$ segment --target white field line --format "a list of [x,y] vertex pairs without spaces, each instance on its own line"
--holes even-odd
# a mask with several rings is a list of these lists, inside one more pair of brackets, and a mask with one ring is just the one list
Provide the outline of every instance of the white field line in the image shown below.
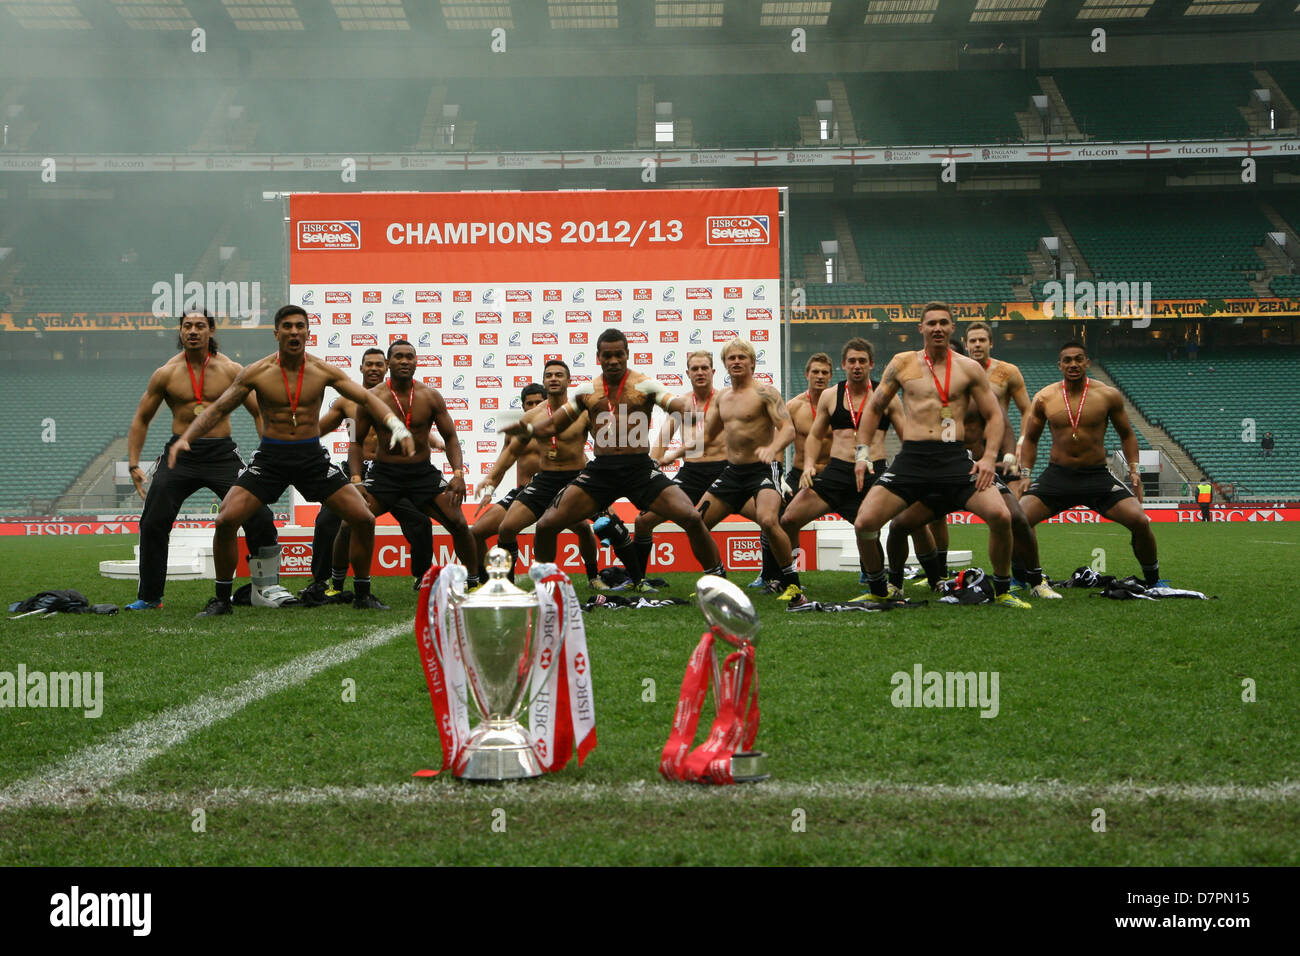
[[0,810],[36,806],[63,806],[92,801],[97,792],[140,769],[144,764],[212,724],[227,719],[255,701],[304,682],[324,670],[353,659],[413,629],[409,621],[387,627],[372,634],[303,655],[191,703],[175,707],[112,734],[105,740],[77,751],[33,775],[0,789]]
[[63,794],[57,805],[158,810],[185,810],[255,806],[408,805],[493,807],[514,804],[577,804],[613,800],[641,806],[707,804],[727,799],[750,804],[756,799],[775,800],[904,798],[921,802],[1020,801],[1056,803],[1100,802],[1131,803],[1158,800],[1200,803],[1247,802],[1269,804],[1294,804],[1300,801],[1300,782],[1286,781],[1255,786],[1196,784],[1150,784],[1128,783],[1073,785],[1055,781],[1036,781],[1013,784],[974,783],[960,784],[903,784],[886,781],[811,783],[804,784],[774,781],[728,787],[715,787],[642,780],[618,785],[549,780],[482,786],[439,779],[387,785],[277,789],[263,788],[219,788],[205,791],[137,793]]

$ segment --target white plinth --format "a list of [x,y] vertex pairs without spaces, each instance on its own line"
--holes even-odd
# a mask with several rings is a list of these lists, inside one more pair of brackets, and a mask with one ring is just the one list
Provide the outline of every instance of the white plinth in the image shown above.
[[[168,557],[166,580],[195,580],[216,578],[212,544],[213,530],[209,528],[174,528],[169,536]],[[102,576],[114,579],[139,580],[139,544],[134,547],[134,560],[108,560],[100,562],[99,570]]]
[[[845,521],[833,520],[815,522],[817,537],[817,566],[819,570],[845,570],[860,571],[860,567],[856,536],[852,525]],[[969,550],[949,550],[948,555],[948,566],[953,568],[970,564],[973,553]],[[907,566],[918,566],[912,541],[909,536]],[[888,538],[890,528],[888,523],[879,535],[883,545]]]

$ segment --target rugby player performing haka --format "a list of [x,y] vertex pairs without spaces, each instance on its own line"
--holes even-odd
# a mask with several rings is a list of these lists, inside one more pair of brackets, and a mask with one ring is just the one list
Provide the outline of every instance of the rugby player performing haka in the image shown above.
[[[1125,413],[1121,392],[1087,377],[1090,362],[1083,344],[1072,340],[1061,347],[1058,362],[1064,380],[1044,388],[1035,395],[1023,425],[1020,447],[1021,474],[1030,475],[1037,455],[1037,443],[1045,423],[1051,427],[1052,441],[1049,465],[1025,492],[1020,502],[1031,527],[1074,505],[1083,505],[1130,531],[1132,549],[1141,567],[1144,584],[1150,588],[1160,583],[1157,545],[1142,504],[1142,485],[1138,468],[1139,451],[1136,435]],[[1132,492],[1106,468],[1105,435],[1107,424],[1113,424],[1129,467]]]
[[[799,490],[807,438],[813,426],[818,400],[831,381],[833,371],[830,356],[823,351],[809,355],[805,367],[805,377],[809,389],[785,403],[795,429],[795,438],[792,451],[792,467],[782,480],[780,489],[787,507]],[[761,536],[763,565],[759,575],[747,587],[767,590],[773,593],[781,593],[778,583],[779,567],[765,537]],[[816,458],[818,471],[825,467],[830,457],[831,439],[828,433],[820,443]],[[792,548],[797,546],[797,538],[791,538]]]
[[724,434],[727,466],[697,505],[707,527],[712,528],[732,512],[747,514],[752,502],[753,516],[764,532],[779,566],[779,583],[783,589],[782,597],[794,609],[809,603],[801,588],[790,541],[780,526],[781,497],[778,464],[784,450],[794,438],[795,429],[778,390],[755,379],[756,356],[751,343],[735,337],[722,349],[723,362],[732,384],[720,392],[705,419],[703,440],[707,445],[720,433]]
[[[314,524],[312,560],[313,584],[299,593],[300,600],[311,606],[351,599],[351,595],[342,593],[347,573],[350,532],[339,516],[323,505],[319,510]],[[393,507],[392,512],[410,546],[410,566],[416,588],[433,561],[433,535],[428,517],[404,498]],[[320,435],[328,435],[346,421],[350,441],[355,439],[356,402],[338,396],[319,420]],[[389,368],[384,351],[371,347],[362,354],[360,370],[363,388],[371,389],[381,383]],[[376,455],[378,434],[372,430],[363,445],[363,457],[367,470]],[[430,435],[431,444],[437,451],[443,447],[436,435]]]
[[628,353],[626,337],[617,328],[607,328],[595,343],[601,372],[592,383],[579,387],[568,402],[544,420],[518,422],[504,428],[503,433],[545,439],[563,433],[585,413],[589,418],[595,456],[538,521],[535,536],[535,553],[540,562],[554,562],[558,532],[603,510],[619,498],[625,498],[640,509],[648,508],[685,529],[694,556],[707,573],[726,575],[715,542],[683,490],[664,475],[649,456],[651,417],[654,406],[680,414],[688,407],[682,399],[672,399],[663,385],[627,367]]
[[[983,366],[994,394],[1005,414],[1013,398],[1023,420],[1028,408],[1029,398],[1023,376],[1018,367],[1013,364],[993,358],[991,354],[993,348],[991,327],[986,323],[977,321],[967,325],[965,336],[966,354]],[[936,543],[945,577],[947,572],[948,529],[946,521],[936,519],[929,526]],[[1013,435],[1009,426],[1004,435],[1001,460],[996,470],[1005,478],[1008,470],[1014,466],[1015,454],[1012,450]],[[1020,537],[1025,531],[1017,526],[1020,521],[1014,509],[1012,513],[1013,531],[1016,541],[1013,551],[1013,578],[1025,579],[1016,573],[1022,566],[1018,553],[1021,548]],[[982,428],[981,437],[975,440],[981,450],[977,450],[968,432],[966,446],[976,455],[982,455]],[[1018,481],[1010,486],[1014,498],[1018,499],[1023,492],[1022,484]],[[969,415],[966,424],[968,428],[976,427]]]
[[[710,443],[703,440],[704,422],[717,394],[713,384],[714,370],[711,353],[706,350],[698,350],[687,356],[687,373],[693,388],[679,397],[689,404],[689,411],[681,417],[682,440],[679,449],[667,450],[679,423],[677,415],[666,416],[650,455],[660,468],[681,457],[683,463],[673,480],[682,488],[693,505],[697,504],[726,467],[726,451],[723,436],[718,433]],[[639,568],[633,578],[644,578],[653,550],[653,532],[662,519],[652,511],[643,511],[635,520],[633,541]],[[638,590],[649,590],[649,586],[642,586],[634,582]]]
[[[465,492],[464,467],[460,443],[443,398],[437,390],[413,378],[419,361],[414,347],[406,340],[393,341],[388,350],[389,379],[368,391],[381,403],[383,425],[373,420],[369,405],[358,406],[355,423],[356,434],[349,451],[350,483],[364,487],[372,514],[379,517],[404,498],[441,524],[452,537],[457,557],[468,568],[476,567],[477,556],[461,506]],[[431,463],[430,433],[434,425],[442,437],[453,476],[450,482],[444,481],[441,470]],[[367,479],[362,472],[362,447],[372,427],[379,433],[379,445]],[[396,424],[414,443],[413,450],[393,451]]]
[[359,492],[351,487],[342,469],[332,464],[319,439],[319,411],[326,387],[331,387],[388,424],[392,445],[412,455],[415,447],[408,429],[377,397],[349,379],[342,371],[307,353],[308,315],[299,305],[285,305],[277,311],[273,322],[278,351],[245,367],[216,402],[207,406],[172,445],[168,465],[173,468],[179,455],[191,449],[191,443],[219,424],[253,392],[263,415],[263,439],[252,460],[224,498],[216,522],[213,542],[217,592],[199,616],[231,614],[231,584],[237,561],[237,528],[262,505],[276,500],[290,484],[310,500],[321,501],[340,514],[353,531],[350,552],[355,578],[354,607],[363,609],[380,606],[369,593],[374,519]]
[[[1018,466],[1012,440],[1013,436],[1007,416],[1010,401],[1014,399],[1023,417],[1029,405],[1023,378],[1017,366],[991,358],[991,328],[983,322],[976,322],[967,327],[966,342],[968,355],[986,370],[990,388],[998,402],[1003,417],[1004,431],[1000,448],[1001,458],[995,468],[994,485],[1001,494],[1010,515],[1013,543],[1012,559],[1013,579],[1024,581],[1033,597],[1044,599],[1061,599],[1060,595],[1043,579],[1035,534],[1019,504],[1012,485],[1007,479],[1016,479]],[[974,458],[981,458],[985,451],[984,421],[976,408],[968,406],[963,426],[963,442]],[[941,576],[947,577],[948,526],[946,520],[938,518],[928,524],[938,547]],[[898,551],[891,536],[889,551],[891,592],[902,583],[902,564],[906,557],[905,551]],[[912,515],[906,513],[892,523],[891,528],[906,528]]]
[[[925,347],[919,352],[901,352],[891,360],[858,423],[855,472],[859,488],[863,487],[870,467],[868,442],[893,398],[902,392],[905,415],[902,449],[883,474],[876,477],[854,520],[860,556],[868,569],[869,593],[862,597],[883,601],[888,595],[887,578],[875,543],[883,524],[910,507],[918,508],[914,515],[924,522],[962,508],[972,511],[987,524],[996,604],[1006,607],[1027,608],[1031,606],[1010,593],[1011,531],[1009,513],[993,483],[995,455],[1003,436],[1003,417],[980,364],[948,348],[953,326],[951,310],[945,303],[932,302],[925,305],[919,327]],[[985,422],[986,454],[974,462],[962,441],[967,408],[973,404]]]
[[[128,611],[161,609],[165,585],[170,531],[184,501],[204,486],[223,499],[245,466],[231,437],[229,418],[221,421],[171,465],[170,447],[205,407],[222,395],[243,368],[219,352],[214,334],[216,321],[204,311],[190,311],[181,316],[178,345],[183,350],[154,372],[140,401],[128,433],[128,457],[131,479],[144,503],[140,521],[139,583],[137,600],[125,606]],[[298,603],[278,582],[280,555],[277,532],[271,512],[266,506],[252,511],[245,525],[252,582],[250,601],[254,606],[290,606]],[[172,437],[159,457],[147,494],[144,489],[144,473],[139,463],[149,424],[164,401],[172,411]],[[243,402],[261,434],[262,424],[255,396],[249,394]]]
[[[798,531],[810,522],[832,511],[849,521],[853,521],[869,488],[869,482],[860,488],[853,471],[858,426],[868,399],[878,384],[869,378],[874,364],[874,349],[864,338],[853,338],[843,345],[841,363],[847,379],[835,387],[826,389],[819,398],[801,472],[800,489],[786,508],[780,525],[792,541],[797,540]],[[880,428],[872,435],[868,456],[875,464],[872,475],[883,473],[885,462],[885,432],[891,423],[901,432],[903,417],[903,405],[896,396],[888,405]],[[917,551],[929,573],[933,569],[933,544],[922,529],[911,532],[917,536]],[[829,459],[824,467],[818,464],[815,457],[818,445],[827,439],[832,444]],[[902,541],[905,558],[907,533],[894,528],[890,538]],[[901,588],[890,587],[889,597],[901,597]]]
[[[499,544],[512,555],[509,576],[513,581],[515,563],[518,559],[517,534],[535,522],[585,465],[586,415],[581,416],[562,432],[546,440],[511,437],[479,490],[480,504],[472,531],[478,551],[479,575],[468,586],[486,583],[485,566],[486,540],[495,534]],[[527,421],[537,421],[544,416],[548,419],[566,402],[570,378],[569,368],[563,361],[552,359],[543,368],[543,384],[531,383],[524,388],[521,398]],[[576,533],[590,588],[596,590],[608,590],[598,575],[598,545],[590,525],[582,520],[569,529]],[[490,500],[492,493],[512,463],[516,464],[517,487],[479,517]],[[630,558],[630,545],[624,544],[625,552]]]

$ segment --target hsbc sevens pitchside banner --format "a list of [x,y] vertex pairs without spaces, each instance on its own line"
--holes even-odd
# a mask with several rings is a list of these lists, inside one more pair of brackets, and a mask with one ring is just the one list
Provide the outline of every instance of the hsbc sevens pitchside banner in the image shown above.
[[[780,319],[779,190],[770,189],[569,192],[321,194],[292,195],[289,202],[291,300],[309,311],[311,352],[358,377],[362,352],[404,338],[416,345],[421,380],[443,393],[464,447],[470,493],[501,450],[496,424],[502,410],[520,408],[519,389],[540,379],[545,361],[558,357],[570,365],[575,386],[598,374],[594,343],[604,327],[619,327],[628,339],[630,368],[653,376],[675,391],[687,390],[686,355],[701,348],[713,351],[717,388],[728,383],[719,355],[723,343],[737,336],[754,343],[760,380],[780,383]],[[346,456],[348,436],[343,429],[324,439],[335,458]]]

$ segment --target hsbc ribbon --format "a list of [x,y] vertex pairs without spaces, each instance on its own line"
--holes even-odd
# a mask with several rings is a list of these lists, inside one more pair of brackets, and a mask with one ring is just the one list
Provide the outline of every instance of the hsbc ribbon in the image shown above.
[[565,766],[573,753],[576,738],[579,767],[596,744],[594,698],[584,624],[576,592],[569,580],[554,564],[535,565],[530,572],[536,583],[539,612],[528,718],[534,749],[545,771],[553,772]]
[[428,570],[422,580],[415,623],[416,640],[427,681],[441,743],[444,769],[454,769],[458,766],[470,732],[465,671],[451,615],[457,613],[450,599],[451,584],[454,568],[450,566],[440,569],[435,565]]
[[[538,614],[529,682],[528,726],[531,746],[545,772],[554,772],[566,766],[576,747],[580,766],[596,744],[594,700],[585,630],[577,595],[567,577],[554,564],[535,566],[530,573],[537,584]],[[471,737],[468,700],[468,678],[458,635],[464,633],[463,613],[452,599],[452,585],[457,576],[463,582],[464,570],[455,566],[429,569],[422,581],[415,630],[441,743],[444,767],[460,777],[468,757],[467,744]]]

